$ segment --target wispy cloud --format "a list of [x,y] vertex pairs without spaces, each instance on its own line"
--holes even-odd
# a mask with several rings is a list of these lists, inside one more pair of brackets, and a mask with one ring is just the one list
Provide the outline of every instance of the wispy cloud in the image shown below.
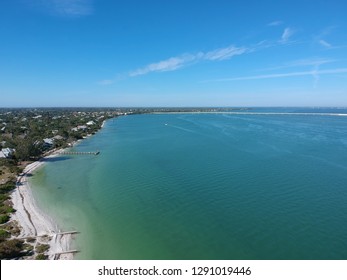
[[38,0],[33,0],[27,3],[31,6],[42,11],[53,15],[65,17],[78,17],[85,16],[89,15],[93,13],[93,0],[44,0],[46,1]]
[[207,82],[220,82],[228,81],[249,80],[254,80],[267,79],[282,78],[289,77],[302,76],[306,76],[325,75],[330,74],[347,73],[347,68],[335,68],[337,69],[318,70],[304,71],[298,72],[280,73],[276,73],[264,75],[247,76],[230,78],[218,79],[206,81]]
[[317,35],[313,36],[313,39],[316,44],[318,44],[326,49],[333,50],[333,49],[337,49],[346,48],[347,46],[347,45],[337,45],[336,42],[331,43],[331,41],[326,39],[326,37],[330,37],[328,36],[332,34],[338,29],[338,26],[329,26],[325,28]]
[[127,78],[129,76],[127,75],[122,74],[118,74],[116,75],[112,78],[104,79],[97,82],[98,85],[104,86],[108,86],[120,81],[121,81]]
[[335,62],[337,60],[326,58],[310,58],[306,59],[303,59],[297,60],[287,63],[288,68],[289,67],[306,66],[318,66],[329,63]]
[[230,46],[230,47],[215,50],[208,52],[202,56],[203,59],[210,60],[224,60],[229,59],[234,56],[243,54],[247,52],[248,50],[247,48]]
[[148,73],[153,72],[158,72],[173,71],[183,67],[189,63],[190,63],[196,60],[198,56],[196,55],[185,54],[177,57],[172,57],[168,59],[159,62],[153,63],[150,64],[142,68],[140,68],[134,71],[130,72],[129,76],[131,77],[148,74]]
[[267,71],[283,69],[287,68],[298,67],[312,66],[313,67],[320,66],[324,64],[335,62],[337,60],[326,58],[306,58],[308,59],[303,59],[291,61],[279,66],[266,68],[259,70],[262,71]]
[[322,39],[320,41],[319,39],[319,44],[323,46],[323,47],[330,48],[332,47],[332,45],[326,41]]
[[104,79],[106,80],[102,80],[98,82],[98,84],[103,85],[110,85],[114,83],[115,81],[111,79]]
[[267,24],[267,26],[278,26],[283,24],[283,21],[277,20],[278,21],[274,21]]
[[248,48],[242,47],[229,46],[229,47],[214,50],[204,53],[205,52],[200,52],[193,54],[185,54],[150,64],[144,67],[135,70],[130,72],[128,76],[133,77],[143,75],[153,72],[160,72],[173,71],[194,63],[197,63],[204,60],[213,61],[219,61],[231,59],[234,56],[240,55],[246,53],[250,51]]
[[294,34],[294,30],[288,27],[289,28],[285,28],[282,34],[280,42],[283,43],[287,43],[292,35]]

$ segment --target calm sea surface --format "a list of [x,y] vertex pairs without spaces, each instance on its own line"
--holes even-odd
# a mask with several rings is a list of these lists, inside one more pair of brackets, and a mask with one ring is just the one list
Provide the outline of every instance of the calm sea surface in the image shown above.
[[[57,158],[43,167],[32,178],[33,191],[40,207],[53,217],[64,230],[76,229],[82,232],[74,241],[73,247],[82,250],[75,258],[82,259],[347,259],[347,115],[263,114],[155,114],[126,116],[110,120],[98,134],[80,143],[74,150],[81,151],[91,151],[100,150],[100,156],[73,156]],[[249,112],[298,112],[347,114],[347,109],[260,109]]]

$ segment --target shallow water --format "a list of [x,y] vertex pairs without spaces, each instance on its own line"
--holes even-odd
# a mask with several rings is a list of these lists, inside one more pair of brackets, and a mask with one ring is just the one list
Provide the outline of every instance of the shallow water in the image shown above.
[[[74,149],[80,151],[91,151],[100,150],[100,156],[70,156],[48,163],[32,177],[34,194],[42,207],[66,230],[76,229],[82,232],[76,237],[73,246],[82,250],[75,258],[86,259],[347,259],[347,200],[347,117],[339,115],[313,115],[163,114],[159,115],[133,115],[110,120],[98,134],[80,143]],[[277,109],[271,112],[347,113],[340,109]],[[251,112],[270,112],[266,109],[258,109]]]

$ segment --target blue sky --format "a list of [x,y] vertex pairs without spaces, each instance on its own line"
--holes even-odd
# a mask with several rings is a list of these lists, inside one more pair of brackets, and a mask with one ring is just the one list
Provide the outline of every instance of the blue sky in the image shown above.
[[103,0],[3,0],[0,4],[0,107],[53,106],[347,106],[347,0],[258,1],[240,0],[229,1],[219,0],[159,0],[129,0],[125,1]]

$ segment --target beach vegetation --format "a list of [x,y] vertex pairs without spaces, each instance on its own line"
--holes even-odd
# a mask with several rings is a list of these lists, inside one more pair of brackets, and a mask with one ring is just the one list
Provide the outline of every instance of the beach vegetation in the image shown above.
[[13,236],[18,236],[20,233],[20,227],[18,226],[18,222],[14,220],[13,220],[1,226],[2,229],[7,231]]
[[40,244],[36,245],[36,249],[35,247],[36,252],[40,254],[41,253],[43,253],[49,250],[50,246],[47,244]]
[[8,194],[0,194],[0,203],[2,203],[9,199],[10,198]]
[[11,259],[20,257],[23,255],[24,243],[22,240],[14,239],[9,239],[11,240],[6,240],[0,243],[0,259]]
[[7,214],[0,214],[0,224],[2,224],[6,223],[10,220],[10,216]]
[[4,241],[5,239],[9,238],[11,234],[7,231],[3,229],[0,229],[0,241]]
[[18,165],[11,160],[8,161],[4,159],[1,159],[0,162],[0,182],[4,183],[6,182],[14,179],[16,174],[18,173],[17,172],[16,166]]
[[47,260],[48,258],[48,256],[44,254],[40,253],[42,254],[38,254],[35,258],[37,260]]
[[17,146],[15,153],[15,158],[19,161],[29,160],[34,157],[38,157],[40,155],[40,151],[39,147],[35,145],[32,139],[17,139],[16,148]]
[[30,243],[34,243],[36,240],[36,238],[32,237],[30,237],[26,239],[26,242]]
[[12,181],[8,181],[10,182],[6,182],[5,184],[1,184],[0,187],[0,194],[6,194],[14,189],[15,189],[16,185],[16,183]]
[[11,206],[7,205],[3,204],[5,205],[1,205],[0,208],[0,214],[7,214],[15,212],[15,208],[14,210]]

